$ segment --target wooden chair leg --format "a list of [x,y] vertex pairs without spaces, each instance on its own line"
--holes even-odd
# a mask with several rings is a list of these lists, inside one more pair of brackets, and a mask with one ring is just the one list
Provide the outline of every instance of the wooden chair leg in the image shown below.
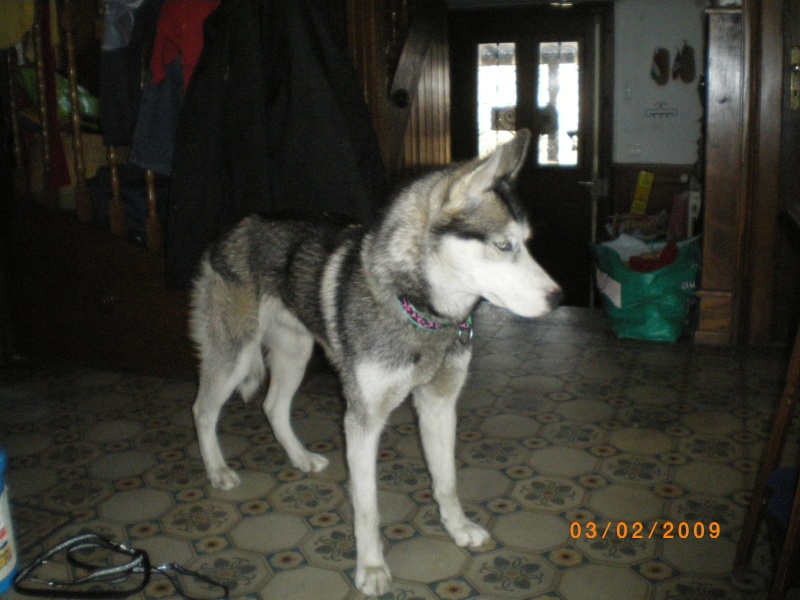
[[19,124],[17,110],[15,82],[16,63],[15,56],[16,52],[13,48],[7,50],[5,54],[8,77],[8,91],[14,162],[13,179],[13,188],[14,198],[17,208],[27,206],[30,200],[30,191],[27,171],[25,167],[25,156]]
[[163,249],[163,229],[159,217],[157,209],[157,200],[155,188],[155,177],[152,170],[146,170],[146,177],[147,201],[148,211],[145,226],[147,249],[153,252],[161,252]]
[[789,574],[790,569],[795,558],[795,554],[798,544],[798,535],[800,535],[800,485],[798,485],[795,494],[793,505],[784,543],[779,560],[774,570],[772,585],[768,596],[768,600],[783,600],[786,594]]
[[117,155],[115,146],[108,146],[108,162],[110,169],[111,197],[109,209],[110,213],[110,228],[112,233],[117,236],[124,237],[127,233],[127,228],[126,224],[127,218],[124,204],[121,198]]
[[74,186],[76,213],[79,220],[83,222],[90,222],[92,218],[91,204],[86,183],[85,166],[81,127],[81,121],[76,67],[72,15],[72,0],[65,0],[63,7],[63,28],[65,32],[65,41],[70,91],[72,136],[73,146],[75,179]]
[[34,2],[34,18],[32,31],[34,44],[35,68],[39,101],[39,113],[42,143],[41,145],[43,169],[42,196],[46,207],[54,209],[58,207],[57,191],[49,189],[51,161],[50,149],[51,143],[46,102],[46,88],[44,54],[43,46],[40,2]]
[[[787,372],[786,385],[773,423],[773,427],[766,447],[764,457],[750,501],[741,538],[740,538],[734,563],[734,570],[740,572],[746,569],[750,560],[766,500],[769,475],[777,466],[783,451],[788,431],[797,401],[797,385],[800,378],[800,331],[798,331]],[[797,497],[791,519],[795,522],[795,538],[800,522],[800,511]],[[787,564],[779,567],[785,570],[781,579],[785,582]],[[795,544],[792,536],[787,535],[787,543]],[[776,569],[776,583],[779,574]]]

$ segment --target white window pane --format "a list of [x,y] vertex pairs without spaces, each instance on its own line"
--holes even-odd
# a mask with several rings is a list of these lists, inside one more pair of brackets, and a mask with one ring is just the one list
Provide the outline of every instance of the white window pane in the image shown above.
[[542,125],[539,136],[538,163],[544,165],[574,166],[578,164],[578,141],[580,103],[579,82],[579,44],[576,40],[566,42],[545,42],[539,44],[538,89],[537,103]]
[[495,43],[479,44],[477,48],[478,56],[478,97],[477,116],[479,156],[485,155],[499,145],[513,138],[516,127],[515,122],[517,99],[517,79],[515,49],[515,43]]

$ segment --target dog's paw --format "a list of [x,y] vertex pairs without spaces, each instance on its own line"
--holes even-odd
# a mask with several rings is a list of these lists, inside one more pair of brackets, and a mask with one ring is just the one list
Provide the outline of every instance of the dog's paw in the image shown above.
[[357,566],[355,580],[356,587],[367,596],[380,596],[389,592],[392,579],[387,565],[385,563],[375,566]]
[[325,469],[329,463],[328,459],[321,455],[309,452],[305,452],[303,455],[292,457],[291,461],[296,468],[305,473],[315,472],[319,472]]
[[225,466],[209,471],[208,474],[209,479],[213,488],[227,491],[239,486],[241,482],[239,475],[229,467]]
[[476,524],[468,519],[464,519],[458,526],[445,526],[457,545],[461,547],[479,547],[485,545],[490,539],[490,534],[482,527]]

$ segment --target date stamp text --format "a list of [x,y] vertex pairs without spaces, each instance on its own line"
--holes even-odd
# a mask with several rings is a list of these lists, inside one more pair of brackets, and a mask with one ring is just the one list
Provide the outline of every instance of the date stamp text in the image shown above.
[[716,522],[704,523],[699,521],[693,522],[681,521],[677,522],[669,521],[656,521],[652,523],[632,522],[633,523],[617,522],[598,523],[591,521],[585,523],[574,521],[570,525],[570,536],[574,539],[608,539],[612,538],[623,539],[703,539],[707,538],[716,539],[720,537],[721,531],[720,525]]

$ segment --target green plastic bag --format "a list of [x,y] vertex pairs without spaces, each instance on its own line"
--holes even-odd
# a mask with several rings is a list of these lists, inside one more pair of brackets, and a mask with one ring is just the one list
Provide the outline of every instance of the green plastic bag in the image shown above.
[[631,270],[625,263],[632,256],[662,249],[666,244],[648,244],[625,234],[615,240],[592,246],[597,268],[596,277],[597,286],[601,294],[604,310],[617,337],[655,341],[676,342],[682,334],[687,324],[690,307],[695,294],[697,277],[700,269],[701,257],[699,238],[695,238],[679,243],[678,257],[671,264],[649,273],[642,273]]
[[[67,124],[73,110],[70,96],[70,85],[68,79],[57,73],[56,75],[57,119],[62,124]],[[99,117],[99,100],[93,96],[82,86],[77,85],[79,110],[84,125],[93,125],[92,121],[97,121]],[[18,70],[17,75],[17,81],[24,90],[33,105],[38,106],[38,86],[34,69],[30,67],[25,67]]]

